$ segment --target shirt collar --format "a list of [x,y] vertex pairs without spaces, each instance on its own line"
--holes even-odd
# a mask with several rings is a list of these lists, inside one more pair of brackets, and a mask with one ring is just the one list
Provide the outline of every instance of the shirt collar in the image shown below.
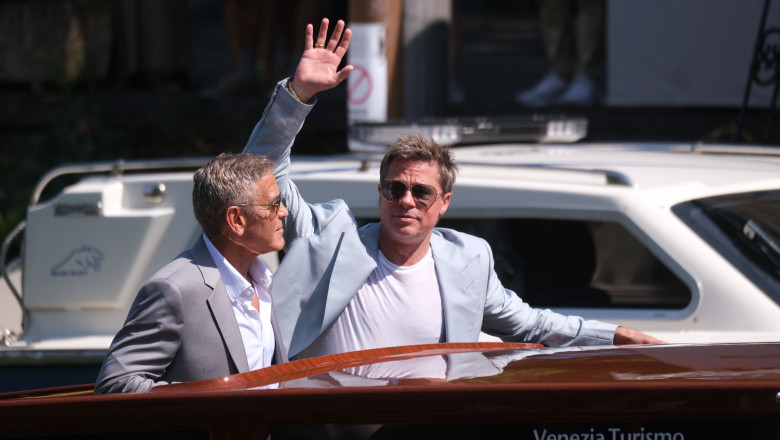
[[[240,302],[239,299],[242,293],[252,287],[248,280],[234,268],[215,247],[205,234],[202,235],[207,248],[219,271],[226,289],[230,297],[232,302]],[[259,257],[253,260],[250,264],[249,271],[250,275],[258,285],[258,295],[262,297],[267,295],[271,282],[271,272]]]

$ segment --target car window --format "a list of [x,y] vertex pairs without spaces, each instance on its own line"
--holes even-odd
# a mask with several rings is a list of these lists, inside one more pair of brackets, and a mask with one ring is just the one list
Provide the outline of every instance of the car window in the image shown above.
[[438,226],[457,230],[484,238],[491,246],[495,260],[495,270],[501,282],[533,307],[636,309],[684,309],[690,302],[692,297],[690,289],[632,233],[618,222],[606,221],[523,218],[450,218],[444,217]]
[[780,304],[780,190],[774,190],[726,195],[695,200],[675,205],[672,210],[678,216],[702,238],[757,286]]

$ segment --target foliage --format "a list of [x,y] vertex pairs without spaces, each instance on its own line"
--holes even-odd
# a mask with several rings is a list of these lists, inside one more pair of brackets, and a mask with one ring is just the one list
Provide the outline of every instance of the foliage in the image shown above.
[[[4,239],[17,224],[24,219],[33,189],[39,178],[50,169],[60,164],[110,159],[124,156],[130,151],[122,134],[108,128],[101,118],[101,108],[97,101],[90,97],[66,93],[46,106],[45,116],[41,127],[34,127],[26,129],[17,129],[10,133],[4,133],[0,139],[3,147],[0,151],[0,236]],[[49,196],[61,188],[68,180],[63,178],[45,192],[44,197]]]

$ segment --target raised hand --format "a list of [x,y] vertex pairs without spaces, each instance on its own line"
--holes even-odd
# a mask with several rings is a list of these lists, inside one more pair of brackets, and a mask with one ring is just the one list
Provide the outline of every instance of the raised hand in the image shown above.
[[342,20],[338,20],[329,40],[327,34],[329,22],[328,18],[322,18],[319,31],[315,42],[312,24],[308,24],[306,28],[305,44],[304,51],[295,73],[292,86],[301,101],[309,102],[315,94],[333,88],[346,79],[354,66],[348,65],[339,71],[338,67],[346,52],[351,38],[351,31],[345,28],[345,24]]

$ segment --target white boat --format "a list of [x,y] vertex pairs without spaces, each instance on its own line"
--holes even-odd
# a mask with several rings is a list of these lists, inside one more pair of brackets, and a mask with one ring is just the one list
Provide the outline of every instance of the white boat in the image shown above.
[[[497,272],[505,284],[533,305],[634,327],[668,341],[682,343],[780,341],[780,157],[776,148],[658,144],[501,145],[455,148],[460,170],[450,208],[441,224],[486,237],[493,247]],[[208,159],[194,158],[71,165],[59,168],[42,177],[28,209],[22,257],[5,264],[5,252],[16,236],[8,237],[3,247],[4,275],[10,282],[0,288],[0,328],[5,329],[0,351],[0,365],[99,364],[141,284],[159,268],[193,244],[201,232],[191,210],[192,171]],[[353,154],[341,156],[293,158],[293,178],[310,203],[345,198],[359,220],[377,219],[378,156]],[[45,202],[37,200],[51,180],[62,174],[79,174],[82,178]],[[277,255],[266,255],[273,268],[278,262]]]

